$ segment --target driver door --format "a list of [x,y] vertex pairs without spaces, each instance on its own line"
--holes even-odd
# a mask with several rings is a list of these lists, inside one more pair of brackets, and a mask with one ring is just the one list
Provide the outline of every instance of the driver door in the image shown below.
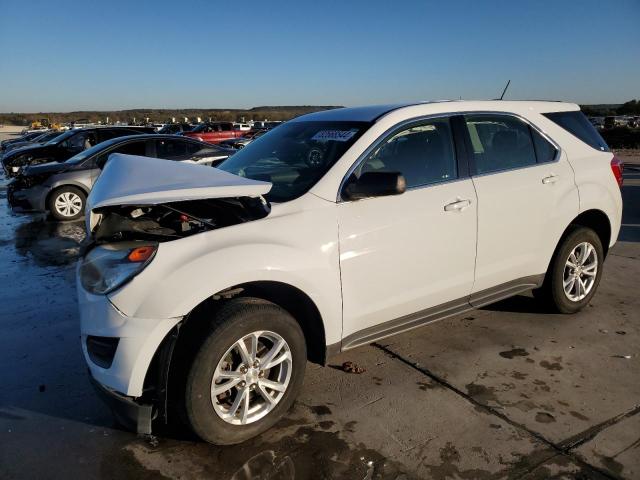
[[402,194],[338,203],[340,262],[343,296],[343,348],[359,345],[428,321],[430,315],[443,309],[455,312],[465,305],[473,287],[476,252],[477,202],[474,187],[465,166],[459,161],[454,140],[451,118],[438,118],[420,122],[400,129],[382,141],[353,173],[357,176],[367,171],[401,172],[405,177],[408,189]]

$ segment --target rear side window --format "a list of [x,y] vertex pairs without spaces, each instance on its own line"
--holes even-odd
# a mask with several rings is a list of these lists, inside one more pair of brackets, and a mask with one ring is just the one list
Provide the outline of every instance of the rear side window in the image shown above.
[[474,115],[464,116],[470,140],[475,168],[475,174],[481,174],[524,167],[536,164],[536,153],[530,129],[527,124],[516,118],[507,115],[490,114],[486,115]]
[[593,148],[600,151],[610,151],[608,146],[596,129],[581,111],[571,111],[567,112],[556,112],[542,114],[564,129]]
[[557,149],[549,141],[545,139],[542,135],[532,128],[530,128],[533,139],[535,151],[538,163],[542,163],[551,162],[555,160],[557,153]]

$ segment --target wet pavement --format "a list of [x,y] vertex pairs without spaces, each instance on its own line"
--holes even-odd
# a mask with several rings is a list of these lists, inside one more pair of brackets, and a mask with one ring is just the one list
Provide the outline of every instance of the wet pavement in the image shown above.
[[[456,478],[461,479],[640,478],[640,299],[637,292],[640,270],[640,171],[629,170],[624,191],[625,209],[623,240],[609,256],[599,292],[585,312],[571,316],[542,314],[528,294],[340,355],[326,368],[309,364],[301,397],[288,416],[269,432],[247,443],[231,447],[215,447],[184,435],[168,434],[142,438],[118,428],[89,385],[80,349],[74,287],[74,261],[84,234],[82,222],[56,223],[43,216],[14,216],[7,210],[4,178],[0,179],[0,364],[4,366],[0,391],[0,478],[110,478],[315,479],[324,478],[369,479]],[[338,366],[350,360],[365,371],[349,374]]]

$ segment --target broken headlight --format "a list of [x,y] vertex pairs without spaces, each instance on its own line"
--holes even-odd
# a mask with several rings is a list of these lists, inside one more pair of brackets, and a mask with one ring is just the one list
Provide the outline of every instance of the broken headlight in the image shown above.
[[152,261],[158,247],[157,243],[124,242],[119,244],[103,245],[95,247],[86,254],[82,260],[79,272],[81,284],[88,291],[95,294],[106,294],[120,287],[139,273]]

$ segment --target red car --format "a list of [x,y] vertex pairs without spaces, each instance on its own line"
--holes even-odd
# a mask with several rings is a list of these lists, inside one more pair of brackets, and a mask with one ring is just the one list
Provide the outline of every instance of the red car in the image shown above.
[[241,137],[247,133],[246,131],[236,130],[231,122],[210,122],[198,125],[197,127],[190,131],[183,133],[183,136],[187,136],[198,140],[212,144],[217,144],[224,140]]

